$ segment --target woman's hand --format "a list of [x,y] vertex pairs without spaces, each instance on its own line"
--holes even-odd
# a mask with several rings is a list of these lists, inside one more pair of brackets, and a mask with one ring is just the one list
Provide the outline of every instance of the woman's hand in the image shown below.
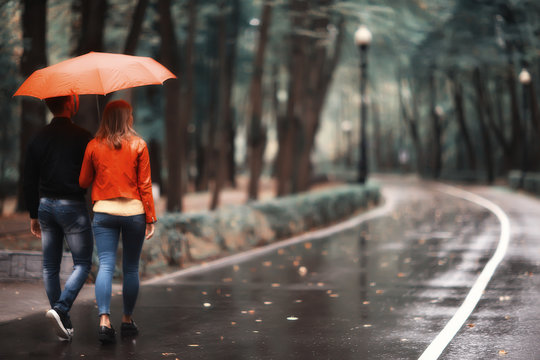
[[153,223],[149,224],[146,224],[146,233],[145,238],[146,240],[150,239],[153,235],[154,233],[155,227]]

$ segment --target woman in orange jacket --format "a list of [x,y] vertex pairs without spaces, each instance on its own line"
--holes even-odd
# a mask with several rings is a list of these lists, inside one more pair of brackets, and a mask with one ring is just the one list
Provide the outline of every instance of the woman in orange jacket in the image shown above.
[[132,316],[139,289],[139,261],[144,239],[148,239],[153,235],[156,218],[152,190],[149,156],[146,144],[133,129],[132,107],[125,101],[119,100],[109,103],[105,108],[100,126],[95,138],[87,144],[79,180],[80,186],[87,189],[92,183],[92,196],[94,216],[93,227],[100,265],[96,280],[95,291],[100,319],[98,337],[101,342],[113,342],[115,338],[115,331],[110,321],[110,302],[119,236],[122,232],[123,252],[122,256],[123,270],[123,312],[121,330],[122,336],[133,336],[139,333]]

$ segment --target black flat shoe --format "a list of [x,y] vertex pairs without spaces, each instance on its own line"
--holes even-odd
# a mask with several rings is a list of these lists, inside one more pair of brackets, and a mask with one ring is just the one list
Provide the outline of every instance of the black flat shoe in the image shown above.
[[138,335],[138,328],[134,321],[132,319],[130,323],[122,322],[121,327],[121,336],[126,337],[132,337]]
[[105,326],[100,326],[98,332],[98,338],[100,342],[104,344],[107,343],[111,343],[115,342],[115,332],[114,328],[110,328]]

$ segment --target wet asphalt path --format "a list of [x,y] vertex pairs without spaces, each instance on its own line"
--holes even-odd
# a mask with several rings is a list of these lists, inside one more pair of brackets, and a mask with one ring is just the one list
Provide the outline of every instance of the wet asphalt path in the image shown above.
[[[97,311],[93,303],[76,303],[71,313],[76,335],[71,344],[57,343],[42,314],[29,316],[19,321],[0,324],[0,359],[29,358],[60,359],[341,359],[417,359],[455,313],[497,246],[500,234],[500,223],[492,213],[480,206],[444,193],[429,185],[388,180],[384,183],[386,196],[392,199],[384,215],[364,222],[353,228],[328,236],[312,238],[250,257],[227,262],[196,272],[192,271],[142,287],[135,317],[142,334],[135,339],[119,339],[115,345],[103,346],[97,342]],[[503,261],[489,285],[477,308],[442,354],[442,359],[540,359],[540,350],[535,350],[540,328],[536,302],[540,282],[534,276],[537,272],[539,254],[535,234],[526,234],[540,214],[524,218],[528,198],[517,202],[508,194],[501,193],[492,200],[510,204],[511,219],[518,221],[511,235],[518,245],[509,249],[508,260]],[[113,300],[113,323],[119,328],[121,298],[118,293]]]

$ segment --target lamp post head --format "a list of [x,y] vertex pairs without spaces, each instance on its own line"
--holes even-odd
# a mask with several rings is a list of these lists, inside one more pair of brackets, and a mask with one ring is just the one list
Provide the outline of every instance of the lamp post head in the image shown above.
[[444,110],[441,105],[436,105],[435,109],[434,110],[437,116],[440,117],[444,116]]
[[521,84],[526,85],[530,84],[531,80],[531,76],[527,69],[523,68],[520,73],[519,76],[519,80]]
[[352,126],[351,121],[347,120],[341,123],[341,128],[343,132],[347,133],[351,132],[352,128]]
[[372,34],[369,30],[365,25],[360,25],[355,34],[354,39],[355,37],[355,42],[357,46],[369,46],[372,40]]

